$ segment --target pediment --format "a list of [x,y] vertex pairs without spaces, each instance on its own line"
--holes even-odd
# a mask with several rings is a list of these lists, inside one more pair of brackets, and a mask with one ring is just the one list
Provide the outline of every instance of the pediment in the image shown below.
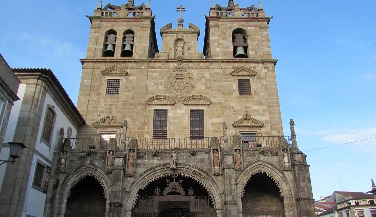
[[106,127],[123,126],[123,123],[117,120],[116,116],[112,116],[108,115],[104,117],[103,117],[96,121],[92,124],[95,127]]
[[251,117],[247,110],[245,114],[241,119],[240,119],[232,124],[234,128],[235,127],[260,127],[260,128],[264,126],[264,123],[256,119]]
[[185,105],[209,105],[211,104],[211,100],[207,97],[200,95],[193,95],[188,97],[184,99],[183,99],[182,103]]
[[117,76],[127,76],[128,74],[128,72],[124,69],[119,66],[115,65],[112,66],[107,68],[101,71],[102,75],[105,76],[112,76],[110,75]]
[[237,67],[232,71],[229,73],[233,76],[256,76],[257,74],[258,73],[254,70],[253,69],[242,66],[238,67]]
[[151,97],[147,100],[147,104],[150,105],[173,105],[177,102],[174,99],[168,96],[164,95],[156,95]]

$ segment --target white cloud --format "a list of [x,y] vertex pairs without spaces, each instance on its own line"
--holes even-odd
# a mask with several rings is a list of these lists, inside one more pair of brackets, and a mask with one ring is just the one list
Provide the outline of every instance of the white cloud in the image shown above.
[[374,128],[364,129],[351,129],[347,131],[325,135],[322,139],[326,142],[329,143],[326,147],[338,146],[347,145],[352,145],[352,146],[356,151],[360,151],[367,154],[372,155],[375,160],[376,160],[376,127],[372,127]]
[[373,81],[376,80],[376,73],[364,73],[360,75],[359,78],[363,84],[369,82],[369,81]]

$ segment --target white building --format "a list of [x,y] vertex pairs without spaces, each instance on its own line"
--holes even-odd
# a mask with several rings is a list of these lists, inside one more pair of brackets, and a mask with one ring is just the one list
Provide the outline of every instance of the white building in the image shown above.
[[18,97],[21,99],[15,103],[12,109],[4,140],[4,142],[21,142],[27,147],[23,152],[20,158],[13,164],[10,163],[2,165],[0,177],[4,175],[4,180],[0,185],[1,189],[0,196],[0,216],[18,216],[34,217],[43,216],[44,206],[46,199],[46,194],[51,168],[53,152],[63,137],[75,137],[78,127],[86,123],[51,70],[43,69],[12,69],[21,82],[18,91]]
[[[325,202],[335,202],[336,206],[323,212],[316,216],[325,217],[376,217],[376,202],[373,194],[369,194],[361,192],[352,192],[335,191],[333,194],[325,199]],[[320,202],[316,202],[316,208],[319,203]]]

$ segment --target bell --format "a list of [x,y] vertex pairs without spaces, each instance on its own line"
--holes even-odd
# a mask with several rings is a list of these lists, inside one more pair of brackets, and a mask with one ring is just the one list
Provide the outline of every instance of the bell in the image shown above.
[[114,49],[112,44],[108,44],[108,45],[105,51],[110,51],[114,52]]
[[123,51],[132,51],[132,47],[131,44],[126,44]]
[[247,57],[247,56],[244,51],[244,48],[242,46],[238,46],[240,47],[237,47],[235,57]]

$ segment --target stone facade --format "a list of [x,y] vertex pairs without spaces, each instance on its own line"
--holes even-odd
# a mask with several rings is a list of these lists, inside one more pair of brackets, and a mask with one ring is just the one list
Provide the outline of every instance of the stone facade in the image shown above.
[[[83,65],[78,107],[87,124],[79,129],[77,138],[62,138],[58,144],[65,149],[57,149],[54,154],[48,197],[44,216],[188,216],[285,216],[292,217],[315,216],[309,172],[305,156],[297,147],[293,121],[291,121],[291,144],[283,135],[282,123],[275,71],[276,59],[272,58],[268,29],[268,24],[271,18],[266,16],[261,5],[242,8],[230,1],[227,6],[212,5],[206,21],[204,53],[199,53],[197,41],[200,31],[193,23],[184,28],[182,15],[178,20],[178,27],[174,29],[169,23],[160,30],[163,42],[161,52],[157,47],[154,20],[149,4],[137,6],[130,0],[125,4],[118,6],[108,4],[104,7],[100,4],[89,18],[91,22],[90,36],[86,58],[81,60]],[[96,186],[86,191],[85,185]],[[89,194],[99,196],[86,198]],[[66,163],[62,168],[61,159]]]
[[14,102],[18,100],[17,93],[18,87],[20,83],[19,79],[15,75],[1,54],[0,55],[0,110],[0,145],[1,143],[0,149],[0,153],[4,138],[6,127],[2,126],[7,126],[12,106],[13,106]]

